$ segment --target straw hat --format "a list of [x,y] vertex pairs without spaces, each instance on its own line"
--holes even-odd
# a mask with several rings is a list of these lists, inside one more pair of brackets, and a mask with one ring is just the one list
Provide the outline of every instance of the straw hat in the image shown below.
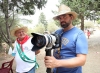
[[24,26],[23,27],[19,26],[15,26],[17,27],[13,28],[13,30],[11,30],[11,34],[12,36],[16,36],[15,33],[17,31],[21,29],[23,29],[26,33],[28,30],[28,28]]
[[69,7],[63,4],[63,5],[60,6],[58,10],[58,14],[54,17],[52,18],[55,20],[57,20],[57,17],[64,14],[72,14],[73,15],[73,19],[76,19],[77,15],[77,13],[72,11],[71,10]]

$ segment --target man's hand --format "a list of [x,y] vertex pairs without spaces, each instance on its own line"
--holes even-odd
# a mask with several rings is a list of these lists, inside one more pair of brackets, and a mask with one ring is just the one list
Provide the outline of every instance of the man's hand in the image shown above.
[[48,68],[53,68],[57,67],[59,63],[57,59],[52,56],[47,56],[44,58],[45,66]]
[[49,68],[61,67],[72,68],[80,66],[83,66],[85,63],[86,59],[86,55],[84,54],[77,54],[77,57],[72,58],[68,59],[57,59],[51,56],[47,56],[44,58],[45,60],[44,59],[45,65],[48,69]]
[[35,55],[39,54],[40,52],[40,50],[36,50],[38,51],[35,51]]

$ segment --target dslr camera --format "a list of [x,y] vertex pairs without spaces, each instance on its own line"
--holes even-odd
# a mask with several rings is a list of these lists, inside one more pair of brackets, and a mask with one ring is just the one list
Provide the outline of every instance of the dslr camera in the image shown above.
[[61,47],[60,46],[60,35],[56,34],[58,33],[50,34],[43,34],[35,33],[31,33],[33,37],[31,40],[31,41],[34,46],[33,45],[32,51],[35,51],[43,48],[46,47],[46,49],[53,49]]

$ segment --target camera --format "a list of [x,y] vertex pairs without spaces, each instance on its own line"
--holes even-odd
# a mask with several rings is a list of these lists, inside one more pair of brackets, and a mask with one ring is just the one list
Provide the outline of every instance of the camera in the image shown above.
[[46,49],[53,49],[61,47],[60,46],[60,37],[57,33],[49,34],[43,34],[35,33],[31,33],[33,37],[31,40],[31,41],[34,46],[33,45],[32,51],[35,51],[43,48],[46,47]]

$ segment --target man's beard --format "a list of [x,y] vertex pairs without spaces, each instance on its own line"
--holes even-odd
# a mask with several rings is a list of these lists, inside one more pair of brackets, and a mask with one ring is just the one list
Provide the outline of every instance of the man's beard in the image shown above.
[[62,28],[65,28],[69,26],[71,24],[66,22],[61,22],[60,24]]

